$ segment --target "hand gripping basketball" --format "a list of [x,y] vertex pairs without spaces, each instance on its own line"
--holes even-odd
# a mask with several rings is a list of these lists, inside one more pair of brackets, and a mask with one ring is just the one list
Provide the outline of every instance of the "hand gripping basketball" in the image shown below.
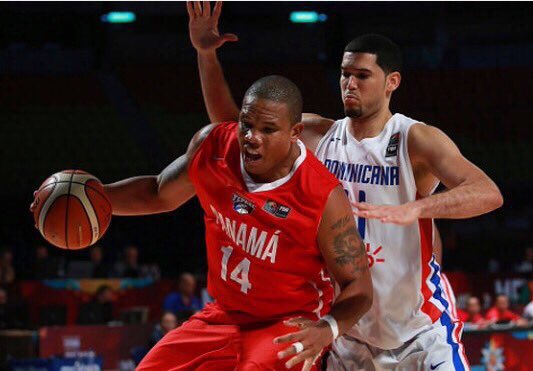
[[45,239],[55,246],[66,249],[82,249],[95,243],[103,236],[110,224],[112,213],[111,203],[105,193],[101,182],[91,174],[78,170],[65,170],[52,175],[45,180],[38,190],[34,192],[34,200],[29,209],[34,213],[35,225]]

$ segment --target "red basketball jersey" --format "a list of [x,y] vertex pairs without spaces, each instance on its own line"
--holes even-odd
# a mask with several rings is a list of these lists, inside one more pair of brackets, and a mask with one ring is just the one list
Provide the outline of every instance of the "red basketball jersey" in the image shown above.
[[299,142],[301,153],[289,175],[272,183],[250,185],[250,180],[242,165],[238,141],[238,123],[225,123],[217,126],[207,137],[199,148],[189,167],[189,175],[205,213],[206,238],[208,265],[208,291],[225,310],[241,312],[257,320],[278,318],[299,314],[322,316],[329,311],[333,295],[332,285],[317,243],[317,234],[324,207],[330,193],[339,183],[327,169]]

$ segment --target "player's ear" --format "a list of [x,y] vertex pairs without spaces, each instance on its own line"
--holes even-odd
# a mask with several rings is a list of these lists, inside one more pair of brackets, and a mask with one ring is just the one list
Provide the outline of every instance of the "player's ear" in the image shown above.
[[386,80],[387,78],[386,84],[386,88],[387,92],[392,92],[396,90],[399,86],[401,81],[401,74],[398,72],[392,72],[387,75]]
[[295,142],[299,139],[304,127],[303,123],[299,122],[300,123],[293,124],[291,128],[291,142]]

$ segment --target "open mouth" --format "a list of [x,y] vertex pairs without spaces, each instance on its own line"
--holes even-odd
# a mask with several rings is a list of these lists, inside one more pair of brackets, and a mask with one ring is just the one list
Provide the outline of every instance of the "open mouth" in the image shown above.
[[263,157],[261,155],[257,153],[251,152],[250,151],[245,149],[244,154],[244,158],[245,162],[249,163],[253,162],[258,161]]

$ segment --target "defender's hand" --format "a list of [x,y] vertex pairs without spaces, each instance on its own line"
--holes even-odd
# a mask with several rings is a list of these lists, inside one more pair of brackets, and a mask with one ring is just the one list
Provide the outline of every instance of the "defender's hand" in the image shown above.
[[187,9],[189,16],[189,32],[191,41],[195,49],[200,53],[210,52],[214,51],[228,41],[233,42],[239,40],[235,34],[228,33],[220,35],[218,28],[218,23],[221,12],[222,5],[222,1],[217,1],[211,15],[211,6],[209,1],[194,1],[196,2],[187,1]]
[[[285,326],[297,327],[301,329],[300,331],[282,336],[274,339],[274,343],[290,343],[290,346],[277,354],[280,359],[295,355],[284,364],[289,369],[303,361],[304,363],[302,370],[306,371],[310,370],[313,365],[319,357],[323,349],[333,341],[333,335],[328,323],[322,320],[314,321],[303,318],[294,318],[284,322]],[[303,349],[299,349],[295,343],[300,343]]]
[[412,202],[396,206],[386,205],[374,205],[363,202],[354,202],[353,205],[358,209],[354,211],[354,215],[364,218],[375,219],[379,219],[381,222],[402,225],[408,225],[417,221],[420,217],[421,212],[419,207],[418,207]]

